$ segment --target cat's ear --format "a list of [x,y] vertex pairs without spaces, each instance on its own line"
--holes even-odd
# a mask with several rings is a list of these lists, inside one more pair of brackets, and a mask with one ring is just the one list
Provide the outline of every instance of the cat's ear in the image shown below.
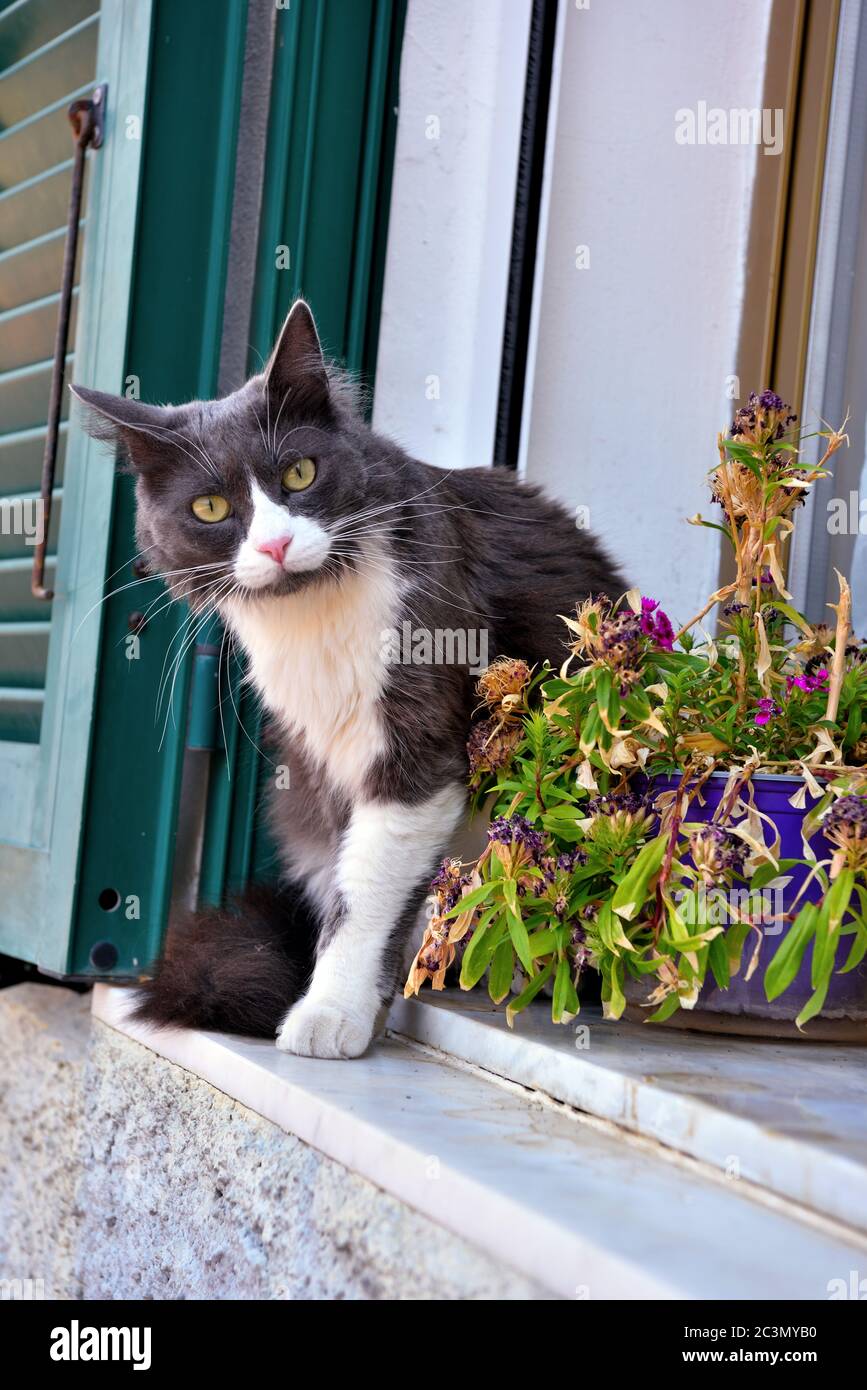
[[317,330],[311,309],[304,299],[298,299],[291,307],[265,369],[266,388],[279,407],[287,400],[289,409],[320,410],[327,408],[329,401],[329,386],[327,370]]
[[152,405],[73,384],[68,388],[82,408],[82,426],[91,436],[109,444],[119,452],[139,471],[149,472],[172,465],[177,459],[178,450],[173,441],[183,416],[182,408]]

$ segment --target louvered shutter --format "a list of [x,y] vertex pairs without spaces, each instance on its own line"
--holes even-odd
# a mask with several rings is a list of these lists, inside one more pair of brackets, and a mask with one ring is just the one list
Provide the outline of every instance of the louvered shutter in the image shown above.
[[[21,529],[21,518],[35,516],[31,506],[38,494],[72,162],[72,139],[66,111],[70,101],[91,91],[94,79],[99,16],[95,0],[19,0],[0,12],[0,373],[0,493],[4,500],[0,523],[0,738],[38,741],[42,714],[50,622],[50,606],[30,597],[31,547]],[[47,571],[51,583],[63,501],[62,484],[67,425],[63,420]],[[78,293],[75,289],[70,340],[74,341]],[[28,510],[10,505],[18,499]]]
[[38,499],[74,148],[67,110],[73,100],[91,95],[96,79],[109,84],[109,119],[103,149],[87,156],[83,223],[73,297],[66,381],[76,375],[106,389],[121,389],[141,155],[140,146],[124,138],[123,114],[143,112],[151,17],[151,0],[17,0],[0,8],[0,950],[63,972],[76,878],[100,628],[81,621],[103,588],[113,492],[112,469],[68,419],[68,392],[64,401],[48,546],[47,584],[57,592],[51,604],[31,597],[32,546],[20,529],[21,505]]

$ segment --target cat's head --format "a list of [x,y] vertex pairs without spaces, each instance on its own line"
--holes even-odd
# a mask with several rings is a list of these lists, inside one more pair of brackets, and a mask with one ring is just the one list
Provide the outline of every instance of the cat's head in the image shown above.
[[370,432],[348,404],[345,389],[325,363],[309,305],[299,299],[291,308],[266,368],[233,394],[218,400],[173,406],[152,405],[74,385],[70,389],[86,410],[85,428],[120,452],[136,475],[137,540],[142,561],[151,572],[162,574],[175,596],[188,598],[195,608],[232,592],[241,599],[291,593],[307,585],[337,578],[354,560],[362,543],[351,521],[364,509],[367,493]]

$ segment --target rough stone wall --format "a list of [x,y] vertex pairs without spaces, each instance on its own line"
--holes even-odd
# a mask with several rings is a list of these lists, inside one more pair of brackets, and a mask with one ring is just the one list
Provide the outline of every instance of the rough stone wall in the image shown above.
[[0,1043],[6,1060],[0,1097],[0,1277],[43,1277],[48,1297],[192,1299],[532,1299],[544,1293],[467,1243],[193,1076],[97,1021],[90,1025],[87,999],[27,984],[0,993]]
[[78,1220],[76,1189],[80,1177],[77,1150],[83,1125],[83,1075],[91,1023],[89,997],[45,986],[25,984],[0,991],[0,1246],[0,1281],[39,1280],[47,1298],[68,1297],[75,1288]]

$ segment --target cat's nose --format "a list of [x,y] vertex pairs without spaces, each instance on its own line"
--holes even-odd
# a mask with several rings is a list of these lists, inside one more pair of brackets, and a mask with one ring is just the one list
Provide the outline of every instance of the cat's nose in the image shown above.
[[291,534],[282,537],[262,542],[256,546],[256,550],[261,553],[270,555],[274,559],[277,564],[282,565],[287,550],[292,540]]

